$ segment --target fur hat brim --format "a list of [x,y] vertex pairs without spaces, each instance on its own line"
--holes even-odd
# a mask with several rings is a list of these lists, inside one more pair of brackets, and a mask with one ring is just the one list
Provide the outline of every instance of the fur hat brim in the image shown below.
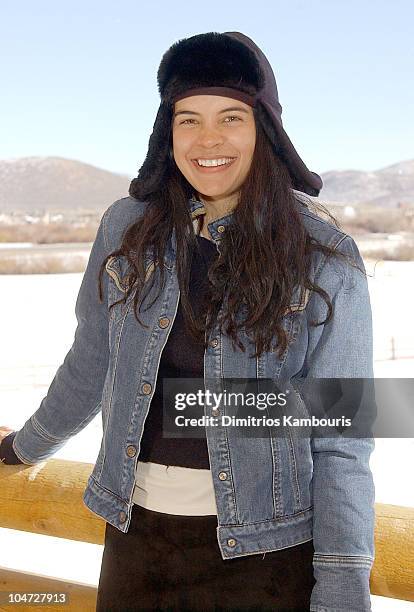
[[223,33],[211,32],[176,41],[163,56],[157,74],[157,80],[161,101],[150,137],[147,156],[139,171],[138,176],[131,183],[129,193],[139,199],[144,199],[161,188],[170,161],[171,133],[174,104],[175,99],[189,91],[202,88],[221,87],[229,88],[255,100],[257,115],[268,137],[274,145],[276,152],[285,162],[290,174],[293,188],[316,197],[323,185],[321,178],[315,173],[309,171],[294,147],[283,127],[281,116],[282,108],[279,102],[276,83],[272,68],[263,52],[250,38],[239,32],[229,32]]

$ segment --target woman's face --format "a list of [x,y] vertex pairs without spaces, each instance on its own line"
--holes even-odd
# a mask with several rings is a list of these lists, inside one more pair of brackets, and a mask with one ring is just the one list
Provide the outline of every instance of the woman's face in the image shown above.
[[[173,151],[176,164],[187,180],[200,195],[217,202],[233,199],[238,192],[250,169],[256,140],[256,128],[252,107],[232,98],[210,95],[198,95],[187,97],[175,103],[173,125]],[[220,160],[220,164],[226,159],[225,165],[213,166],[200,166],[198,160]]]

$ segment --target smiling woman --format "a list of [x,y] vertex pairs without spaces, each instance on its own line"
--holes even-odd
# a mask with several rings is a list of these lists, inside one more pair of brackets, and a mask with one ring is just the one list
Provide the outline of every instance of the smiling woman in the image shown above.
[[222,216],[233,209],[237,203],[239,191],[245,180],[251,167],[256,141],[256,126],[252,107],[242,102],[237,106],[230,104],[235,101],[224,96],[195,95],[183,98],[175,102],[174,118],[172,131],[174,159],[181,173],[194,188],[198,196],[207,206],[208,211],[203,221],[205,228],[213,218]]
[[[366,281],[349,300],[338,297],[338,279],[349,276],[345,266],[364,268],[354,241],[307,209],[297,194],[317,196],[323,183],[318,175],[308,170],[284,130],[274,73],[264,53],[245,35],[235,32],[201,34],[175,43],[164,55],[157,74],[161,100],[146,159],[130,188],[130,196],[148,204],[145,215],[127,229],[117,255],[128,258],[135,283],[134,309],[156,287],[160,304],[165,304],[168,291],[163,265],[144,293],[142,262],[149,251],[157,263],[173,259],[178,309],[159,364],[158,377],[178,377],[251,376],[363,376],[372,374],[370,310]],[[130,550],[148,556],[145,567],[160,568],[145,584],[143,567],[139,584],[133,562],[125,570],[135,588],[114,577],[118,557],[111,555],[121,537],[110,525],[107,534],[108,551],[101,571],[99,609],[113,606],[120,597],[145,601],[148,610],[160,606],[205,610],[250,608],[298,610],[347,609],[369,610],[369,568],[373,558],[373,484],[367,461],[372,445],[353,441],[349,449],[315,442],[293,450],[273,436],[244,445],[227,431],[206,427],[206,440],[181,441],[175,449],[158,437],[149,451],[144,432],[137,472],[141,476],[132,523]],[[343,351],[343,340],[350,335],[337,324],[341,317],[365,332]],[[162,423],[152,405],[145,430],[162,433]],[[342,510],[353,506],[352,529],[347,529]],[[152,545],[160,552],[154,560],[145,534],[151,523]],[[171,480],[160,481],[157,463],[167,467]],[[259,553],[267,552],[270,574],[266,572]],[[350,458],[341,469],[334,459],[337,455]],[[175,533],[174,550],[162,534]],[[329,325],[333,312],[333,297],[338,310],[333,328]],[[212,528],[216,528],[221,557],[216,552]],[[359,495],[351,479],[364,483]],[[308,511],[313,513],[312,525],[306,525]],[[172,585],[164,583],[167,575],[175,576]],[[312,457],[316,457],[316,470],[312,472]],[[325,487],[331,482],[335,497]]]
[[352,238],[308,208],[309,195],[317,196],[323,182],[306,167],[283,128],[275,78],[266,56],[250,38],[238,32],[211,32],[175,42],[163,55],[157,75],[161,100],[145,160],[130,188],[130,196],[113,203],[103,215],[76,303],[78,325],[73,344],[40,407],[19,432],[5,436],[5,457],[30,464],[47,459],[102,410],[103,440],[83,497],[87,507],[106,521],[105,543],[98,591],[97,612],[109,610],[263,610],[369,612],[369,576],[373,560],[374,490],[369,464],[373,440],[328,436],[305,436],[266,425],[259,431],[238,431],[218,417],[228,415],[226,403],[196,405],[208,420],[200,435],[167,430],[164,424],[174,420],[174,392],[205,390],[219,394],[232,381],[252,382],[255,389],[270,381],[272,391],[289,389],[293,413],[305,418],[309,407],[299,392],[303,379],[372,377],[372,334],[369,295],[361,257]]

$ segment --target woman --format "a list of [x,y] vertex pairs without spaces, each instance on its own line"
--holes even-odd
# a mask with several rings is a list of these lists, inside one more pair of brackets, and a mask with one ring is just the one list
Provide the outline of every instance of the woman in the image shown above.
[[[172,415],[173,380],[182,391],[189,381],[200,379],[212,390],[223,391],[223,382],[232,380],[273,381],[292,393],[294,409],[304,412],[298,386],[300,380],[372,377],[372,339],[370,303],[362,261],[354,240],[307,208],[305,194],[317,196],[323,184],[319,176],[307,170],[283,128],[275,78],[267,58],[248,36],[235,32],[197,34],[176,43],[164,54],[157,74],[161,100],[145,162],[130,187],[130,197],[115,202],[103,215],[76,304],[78,323],[74,342],[39,409],[22,428],[3,439],[0,457],[32,464],[48,458],[102,410],[103,434],[101,449],[83,497],[87,507],[106,520],[105,545],[98,591],[98,610],[263,610],[370,611],[369,578],[373,560],[374,488],[368,461],[373,448],[372,438],[306,437],[265,425],[258,436],[241,436],[219,421],[228,409],[220,403],[212,408],[204,396],[203,417],[217,420],[203,426],[204,436],[163,436]],[[99,271],[99,298],[96,285]]]

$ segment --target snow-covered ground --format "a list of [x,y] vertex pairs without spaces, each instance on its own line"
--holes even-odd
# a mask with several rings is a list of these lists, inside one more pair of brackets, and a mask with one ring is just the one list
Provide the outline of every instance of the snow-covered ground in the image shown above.
[[[57,369],[72,344],[76,323],[74,310],[76,298],[82,278],[82,273],[49,275],[0,275],[2,335],[2,350],[0,356],[0,424],[19,429],[39,405],[47,390]],[[367,272],[374,275],[369,279],[374,325],[375,359],[375,376],[414,378],[414,327],[409,316],[414,299],[414,262],[382,262],[374,267],[367,261]],[[0,566],[64,578],[94,585],[98,583],[103,547],[0,528]],[[402,465],[412,464],[414,455],[414,439],[378,439],[370,462],[375,481],[377,501],[414,507],[414,488],[408,488]],[[102,433],[100,414],[83,431],[69,441],[54,457],[94,463],[98,452]],[[414,603],[400,602],[372,596],[374,612],[414,610]],[[392,353],[401,359],[390,360]]]

